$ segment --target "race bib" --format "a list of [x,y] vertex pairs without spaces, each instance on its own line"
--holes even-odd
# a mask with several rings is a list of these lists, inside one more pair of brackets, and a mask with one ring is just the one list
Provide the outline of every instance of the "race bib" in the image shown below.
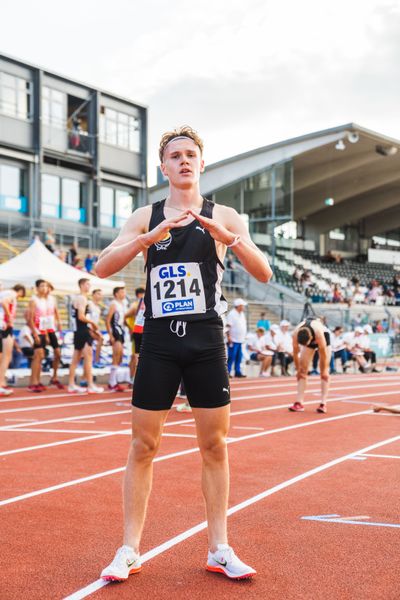
[[55,329],[55,323],[54,316],[43,316],[39,318],[39,329],[42,330],[48,330]]
[[140,310],[137,312],[134,324],[136,325],[134,326],[144,326],[145,319],[144,315],[145,311],[144,303],[142,303]]
[[198,314],[206,312],[206,307],[204,287],[199,264],[193,262],[189,263],[175,263],[158,266],[151,269],[150,276],[152,308],[153,316],[155,318],[167,316],[175,316],[187,314]]

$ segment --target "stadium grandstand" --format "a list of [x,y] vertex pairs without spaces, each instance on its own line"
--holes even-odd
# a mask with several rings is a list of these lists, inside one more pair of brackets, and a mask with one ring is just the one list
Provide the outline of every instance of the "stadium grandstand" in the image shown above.
[[[269,255],[274,271],[274,282],[266,287],[249,280],[233,259],[229,263],[225,278],[226,287],[239,291],[251,301],[263,302],[280,318],[283,312],[294,321],[299,318],[305,303],[318,304],[318,313],[330,316],[333,325],[351,319],[352,311],[365,312],[378,319],[399,313],[400,297],[400,215],[398,198],[400,194],[400,142],[352,123],[309,134],[256,149],[218,162],[207,167],[201,181],[201,189],[204,196],[235,208],[247,222],[254,242]],[[150,201],[155,202],[164,197],[167,183],[159,180],[158,185],[150,189]]]

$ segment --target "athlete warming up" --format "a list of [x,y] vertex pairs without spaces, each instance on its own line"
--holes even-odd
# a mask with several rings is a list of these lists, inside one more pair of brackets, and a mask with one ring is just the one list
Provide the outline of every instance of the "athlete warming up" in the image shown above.
[[316,409],[318,413],[327,413],[327,399],[329,387],[329,367],[331,355],[330,340],[330,332],[322,322],[314,317],[305,319],[296,328],[293,333],[293,354],[295,365],[297,372],[297,397],[296,402],[288,409],[293,412],[300,412],[304,411],[303,399],[306,388],[308,371],[313,357],[316,350],[318,350],[320,363],[321,391],[321,401],[319,407]]
[[229,425],[229,384],[221,315],[228,307],[221,291],[224,258],[227,246],[231,248],[248,272],[262,282],[269,282],[272,272],[265,257],[250,239],[245,223],[234,209],[213,203],[200,195],[199,186],[200,173],[204,171],[203,144],[195,131],[187,126],[162,135],[159,152],[162,172],[169,180],[169,194],[167,198],[152,205],[137,209],[131,216],[115,241],[102,252],[96,266],[97,275],[107,277],[120,270],[139,253],[143,252],[146,265],[145,323],[133,392],[132,439],[124,481],[124,540],[113,561],[101,574],[104,579],[121,581],[141,569],[139,548],[152,481],[152,462],[158,450],[165,421],[176,395],[182,377],[196,424],[199,447],[202,459],[202,489],[206,505],[209,550],[206,568],[234,579],[251,577],[256,570],[241,562],[227,542],[227,514],[229,477],[226,438]]

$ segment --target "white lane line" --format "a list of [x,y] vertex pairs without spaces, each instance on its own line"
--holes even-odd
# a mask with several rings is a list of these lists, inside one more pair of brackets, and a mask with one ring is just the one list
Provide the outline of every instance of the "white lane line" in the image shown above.
[[74,443],[107,437],[109,437],[116,434],[114,433],[104,433],[98,434],[72,439],[55,442],[33,446],[26,447],[5,451],[0,452],[0,456],[4,456],[14,454],[35,450],[64,445]]
[[262,427],[261,427],[241,426],[233,426],[232,429],[250,430],[257,430],[262,431],[266,429]]
[[[51,419],[39,421],[27,424],[27,426],[36,424],[38,425],[56,423],[61,423],[79,420],[84,416],[82,415],[78,415],[76,416],[59,418],[55,419]],[[131,413],[131,409],[128,410],[114,411],[102,413],[96,413],[84,415],[86,418],[110,416]],[[4,426],[0,427],[0,431],[13,430],[13,429],[25,427],[24,423],[19,425],[14,425]]]
[[[344,462],[355,455],[364,453],[393,442],[399,440],[400,436],[381,441],[359,450],[345,455],[302,473],[249,498],[227,510],[228,517],[278,492],[310,477]],[[195,526],[183,532],[145,553],[141,558],[144,563],[161,554],[207,528],[207,521],[203,521]],[[69,595],[62,600],[81,600],[110,583],[99,579],[70,595]]]
[[22,429],[18,428],[7,430],[4,432],[9,432],[13,433],[13,432],[44,433],[68,433],[72,434],[81,433],[89,434],[106,433],[119,433],[119,431],[100,430],[90,429],[86,430],[82,429],[56,429],[38,428],[26,428]]
[[369,457],[389,459],[400,459],[400,455],[390,455],[378,454],[364,453],[359,456],[365,457]]
[[24,412],[28,412],[32,411],[54,409],[71,407],[86,406],[95,405],[99,404],[112,403],[117,405],[119,404],[114,397],[114,399],[98,400],[94,400],[83,402],[71,402],[65,403],[40,406],[27,407],[13,408],[8,409],[0,410],[0,414],[9,413]]
[[6,418],[5,421],[8,422],[32,422],[36,421],[36,419],[28,418]]
[[[69,433],[90,433],[94,434],[99,433],[106,433],[118,435],[131,435],[131,429],[123,430],[117,430],[113,432],[94,430],[61,430],[27,428],[23,429],[13,426],[13,429],[6,429],[6,431],[16,431],[21,432],[25,431],[32,432],[46,432]],[[276,405],[265,407],[232,412],[230,416],[235,416],[269,411],[283,408],[287,408],[290,404],[284,404],[280,405]],[[175,421],[167,422],[164,427],[177,425],[195,427],[194,418],[181,421]],[[390,395],[397,394],[397,390],[396,392],[384,392],[380,395]],[[315,401],[308,401],[303,404],[308,405],[319,403]],[[52,444],[57,446],[57,442],[48,443],[47,447],[51,447]],[[372,411],[365,411],[358,414],[370,414]],[[372,395],[370,394],[365,394],[367,395],[357,397],[367,397]],[[342,416],[332,418],[341,418],[347,415],[340,415]],[[36,447],[31,447],[32,451]],[[20,425],[20,427],[25,427],[24,425]]]
[[[123,471],[125,466],[119,468],[91,475],[45,488],[0,501],[0,506],[2,506],[61,489],[96,479]],[[252,439],[286,431],[303,428],[309,426],[319,425],[323,423],[340,420],[366,414],[367,410],[354,413],[350,413],[334,417],[324,418],[317,420],[309,421],[262,432],[251,434],[228,440],[228,444]],[[158,462],[181,456],[188,454],[199,452],[199,448],[195,447],[188,450],[181,451],[157,457],[153,462]]]
[[97,422],[94,420],[86,420],[80,419],[75,421],[78,424],[93,424]]
[[[80,402],[71,402],[56,404],[14,408],[0,410],[0,414],[8,413],[23,412],[81,406],[86,406],[109,403],[119,406],[130,406],[130,403],[125,403],[121,402],[114,396],[110,398],[98,400],[88,400]],[[238,401],[250,399],[265,398],[290,395],[294,392],[292,390],[273,393],[269,393],[269,389],[280,389],[287,386],[280,385],[276,386],[264,386],[266,385],[249,388],[252,391],[256,391],[261,387],[262,394],[251,395],[232,397],[232,401]],[[343,390],[359,389],[359,385],[335,387],[335,384],[331,384],[331,393]],[[375,384],[368,384],[368,388],[375,387],[391,387],[395,382],[384,383],[375,381]],[[314,381],[308,383],[308,391],[311,392],[315,387],[319,388],[319,381]],[[242,388],[237,390],[232,390],[240,393],[247,388]],[[337,383],[354,383],[348,380],[345,382],[342,381]],[[290,386],[296,388],[296,383]],[[85,393],[85,397],[89,396]],[[81,397],[81,394],[76,395]]]
[[[85,388],[82,388],[84,391],[72,394],[67,392],[64,393],[46,394],[38,396],[35,392],[28,396],[14,396],[5,398],[1,400],[2,403],[21,402],[19,401],[26,402],[36,400],[40,401],[49,399],[58,398],[66,398],[88,396],[88,394]],[[109,397],[113,396],[116,400],[117,398],[121,399],[126,397],[119,395],[127,392],[118,392],[118,396],[114,395],[117,393],[105,391],[104,394],[109,394]],[[128,398],[132,395],[132,390],[129,390],[129,394]]]

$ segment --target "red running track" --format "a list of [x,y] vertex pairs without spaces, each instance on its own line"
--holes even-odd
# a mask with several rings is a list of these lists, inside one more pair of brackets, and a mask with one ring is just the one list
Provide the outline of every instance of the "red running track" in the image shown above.
[[[333,378],[328,415],[315,414],[319,398],[319,381],[311,378],[306,398],[306,413],[292,414],[286,410],[296,395],[294,378],[234,381],[229,447],[232,476],[229,525],[231,543],[242,558],[256,568],[259,574],[251,581],[234,582],[204,570],[207,547],[203,503],[200,491],[200,461],[191,414],[171,412],[154,474],[154,484],[142,548],[146,561],[142,572],[125,583],[103,585],[98,579],[101,570],[111,559],[122,535],[121,479],[129,443],[130,415],[129,394],[73,397],[55,393],[31,397],[22,390],[0,403],[0,425],[2,564],[0,583],[0,600],[22,599],[101,598],[203,598],[206,593],[215,597],[293,599],[397,599],[400,546],[398,483],[400,479],[400,423],[399,416],[370,413],[371,402],[400,403],[399,375],[340,376]],[[322,515],[341,515],[328,521],[302,519]]]

